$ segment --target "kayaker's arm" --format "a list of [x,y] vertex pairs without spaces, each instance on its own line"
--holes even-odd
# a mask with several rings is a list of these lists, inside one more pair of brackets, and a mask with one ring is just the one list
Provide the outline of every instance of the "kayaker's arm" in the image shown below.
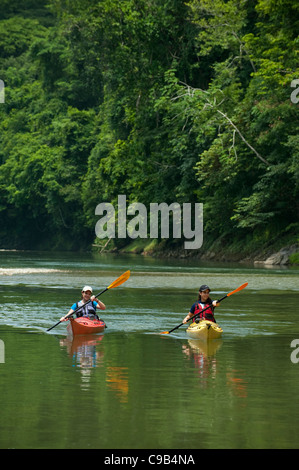
[[107,309],[106,308],[105,304],[94,296],[92,296],[91,299],[91,301],[93,301],[97,302],[97,308],[103,310]]
[[65,321],[66,321],[71,314],[75,312],[74,311],[73,309],[70,309],[68,313],[60,319],[60,322]]
[[185,318],[184,317],[183,323],[187,323],[189,319],[190,319],[192,315],[195,315],[193,314],[190,312],[189,312]]

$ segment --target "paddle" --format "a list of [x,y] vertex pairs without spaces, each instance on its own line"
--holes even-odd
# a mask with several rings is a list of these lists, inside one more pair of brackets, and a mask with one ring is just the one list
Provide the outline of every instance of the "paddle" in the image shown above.
[[[245,288],[248,284],[248,282],[246,282],[233,291],[229,293],[217,301],[217,303],[219,303],[226,298],[236,293]],[[180,324],[171,330],[162,332],[159,334],[169,334],[180,327],[186,323],[182,323]],[[186,321],[188,322],[196,316],[199,314],[197,313],[191,317]],[[200,313],[202,313],[206,310],[210,308],[210,305],[207,306],[207,307],[203,309]]]
[[[125,282],[126,281],[127,281],[130,276],[130,270],[128,270],[120,276],[107,287],[94,297],[98,297],[108,290],[119,286]],[[81,309],[82,309],[82,306],[80,306],[71,313],[67,315],[64,317],[65,319],[72,315]],[[62,322],[61,320],[47,330],[48,331],[49,331],[61,323]],[[90,300],[83,305],[86,305],[92,301]]]

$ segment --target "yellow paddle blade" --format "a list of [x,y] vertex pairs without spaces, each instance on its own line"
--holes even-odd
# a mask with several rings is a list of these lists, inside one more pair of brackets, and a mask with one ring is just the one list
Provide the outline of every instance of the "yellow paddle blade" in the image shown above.
[[234,294],[243,289],[248,285],[248,282],[247,282],[243,284],[233,291],[227,294],[227,297]]
[[115,288],[116,287],[122,284],[129,279],[130,275],[130,270],[129,270],[124,273],[117,279],[110,284],[107,289]]
[[169,334],[169,331],[162,331],[164,332],[160,332],[160,334]]

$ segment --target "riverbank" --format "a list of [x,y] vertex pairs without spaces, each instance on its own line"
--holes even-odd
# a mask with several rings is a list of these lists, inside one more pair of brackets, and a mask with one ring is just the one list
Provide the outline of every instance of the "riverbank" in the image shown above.
[[195,259],[204,261],[231,262],[250,263],[263,266],[280,265],[299,265],[299,243],[288,243],[288,239],[280,242],[276,242],[267,246],[260,246],[252,240],[246,243],[242,242],[236,242],[229,244],[225,244],[220,240],[210,244],[206,243],[198,250],[188,250],[184,249],[183,244],[174,246],[166,240],[161,241],[155,240],[137,239],[121,248],[117,248],[111,243],[107,241],[102,245],[94,244],[92,247],[93,251],[100,252],[117,252],[127,254],[135,254],[157,258],[168,259],[166,258]]

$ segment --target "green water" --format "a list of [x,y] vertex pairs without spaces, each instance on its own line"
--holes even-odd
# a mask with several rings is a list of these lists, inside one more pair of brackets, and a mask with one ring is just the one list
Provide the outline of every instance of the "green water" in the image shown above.
[[[291,360],[291,342],[299,337],[298,313],[299,269],[266,269],[230,264],[218,265],[179,260],[157,260],[135,256],[55,254],[42,253],[0,252],[0,339],[5,353],[0,353],[0,389],[1,395],[0,448],[127,449],[299,448],[299,364]],[[78,338],[73,341],[66,336],[66,325],[62,324],[47,333],[47,329],[58,321],[79,297],[84,284],[92,285],[97,294],[127,269],[131,269],[131,278],[124,284],[103,294],[102,298],[108,309],[101,314],[108,326],[104,334],[89,338]],[[197,297],[198,286],[206,282],[212,289],[212,298],[219,298],[247,281],[247,288],[222,302],[215,315],[224,332],[223,338],[207,346],[198,341],[188,339],[183,326],[169,335],[158,334],[179,324]]]

